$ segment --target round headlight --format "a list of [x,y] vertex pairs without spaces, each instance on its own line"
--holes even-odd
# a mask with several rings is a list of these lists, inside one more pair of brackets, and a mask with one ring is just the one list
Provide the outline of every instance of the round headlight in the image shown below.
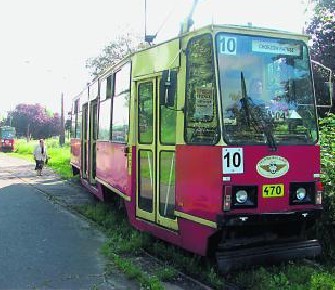
[[241,204],[246,202],[248,199],[248,194],[246,190],[240,190],[236,192],[236,201]]
[[299,201],[301,201],[305,199],[306,195],[306,189],[304,188],[298,188],[296,192],[296,196]]

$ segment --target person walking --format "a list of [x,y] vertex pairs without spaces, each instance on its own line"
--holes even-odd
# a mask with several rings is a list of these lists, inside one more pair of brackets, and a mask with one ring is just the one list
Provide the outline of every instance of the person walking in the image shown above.
[[39,143],[35,148],[33,153],[35,162],[36,164],[35,168],[36,172],[37,175],[40,176],[42,175],[42,170],[45,163],[48,157],[47,153],[47,149],[45,145],[44,139],[40,139],[39,142]]

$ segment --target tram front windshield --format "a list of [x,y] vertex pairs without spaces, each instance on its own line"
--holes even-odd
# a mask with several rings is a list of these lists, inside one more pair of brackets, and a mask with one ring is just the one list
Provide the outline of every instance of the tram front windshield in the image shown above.
[[223,112],[223,136],[226,142],[233,145],[254,144],[266,144],[270,146],[296,144],[314,144],[317,140],[317,121],[311,74],[308,55],[306,46],[302,41],[285,39],[219,33],[216,37],[216,46],[220,89]]
[[16,133],[15,130],[15,128],[3,128],[0,130],[1,134],[0,134],[1,136],[0,137],[3,138],[14,138]]

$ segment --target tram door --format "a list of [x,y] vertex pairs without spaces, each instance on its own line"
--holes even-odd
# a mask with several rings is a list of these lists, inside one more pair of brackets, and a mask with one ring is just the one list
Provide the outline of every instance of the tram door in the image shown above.
[[94,100],[90,102],[89,113],[89,124],[88,149],[88,168],[89,166],[88,175],[88,180],[91,184],[95,184],[96,183],[95,179],[96,173],[96,152],[97,130],[98,125],[97,116],[98,118],[97,111],[97,100]]
[[82,109],[82,132],[81,151],[81,166],[82,178],[87,178],[87,154],[88,134],[88,103],[84,103]]
[[97,101],[95,100],[84,104],[82,110],[82,138],[81,151],[82,177],[88,180],[91,184],[95,184],[96,166],[96,151],[97,129]]
[[166,228],[177,230],[177,221],[174,214],[175,206],[175,111],[169,110],[160,104],[157,90],[159,81],[156,77],[152,79],[147,79],[137,83],[137,135],[136,146],[137,150],[136,155],[137,174],[136,191],[136,212],[137,216],[150,221]]

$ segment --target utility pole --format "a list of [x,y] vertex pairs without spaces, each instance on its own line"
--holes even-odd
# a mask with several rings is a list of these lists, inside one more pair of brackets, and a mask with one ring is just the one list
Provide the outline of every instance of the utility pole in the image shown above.
[[61,124],[61,128],[60,132],[59,141],[60,146],[62,146],[65,142],[65,135],[64,118],[64,109],[63,92],[61,95],[61,121],[60,119]]

